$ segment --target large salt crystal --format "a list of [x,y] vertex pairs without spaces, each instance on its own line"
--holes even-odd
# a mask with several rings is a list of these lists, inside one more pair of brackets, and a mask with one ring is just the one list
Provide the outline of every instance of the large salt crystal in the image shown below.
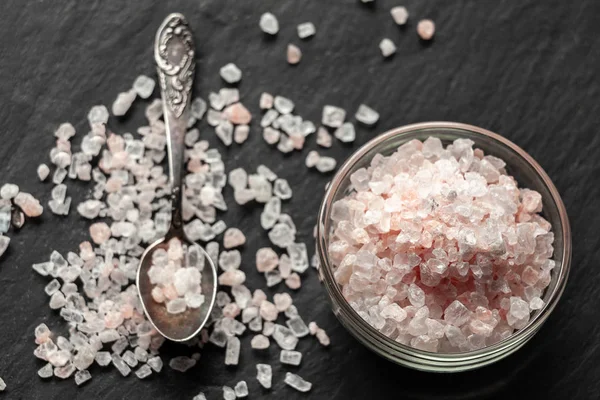
[[305,39],[315,35],[316,31],[314,24],[310,22],[305,22],[307,23],[302,23],[297,26],[297,32],[300,39]]
[[235,385],[234,389],[236,397],[239,398],[247,397],[249,393],[247,383],[244,381],[240,381]]
[[225,365],[237,365],[239,360],[240,350],[240,340],[236,337],[230,337],[227,342],[227,345],[225,355]]
[[388,38],[383,38],[385,39],[382,39],[379,45],[380,50],[382,54],[385,58],[389,57],[395,53],[396,51],[396,46],[392,40]]
[[237,228],[229,228],[225,233],[223,239],[223,244],[224,248],[229,249],[236,247],[242,246],[246,242],[246,238],[242,231]]
[[259,350],[268,348],[270,344],[269,339],[265,336],[261,334],[257,334],[259,335],[254,336],[251,341],[251,346],[253,349],[257,349]]
[[37,217],[41,215],[43,211],[43,208],[40,204],[38,200],[34,198],[31,194],[23,192],[19,192],[13,200],[16,205],[29,217]]
[[268,12],[261,15],[259,23],[260,29],[264,32],[268,34],[273,35],[277,34],[279,30],[279,24],[277,18],[271,13]]
[[137,96],[137,92],[133,89],[125,92],[119,93],[112,105],[112,111],[113,115],[118,116],[124,116],[130,108]]
[[407,21],[409,16],[408,12],[406,8],[402,6],[396,6],[396,7],[391,8],[390,13],[395,23],[400,26],[405,25]]
[[340,141],[345,143],[349,143],[354,141],[356,137],[355,129],[353,124],[349,122],[345,122],[335,131],[334,136]]
[[257,251],[256,256],[256,267],[259,272],[266,272],[271,271],[277,267],[279,259],[276,253],[270,248],[262,248]]
[[155,81],[151,78],[144,75],[139,75],[135,80],[133,84],[133,90],[141,97],[139,98],[145,99],[149,98],[152,94],[154,90],[155,86]]
[[169,362],[169,366],[173,369],[180,372],[185,372],[191,368],[196,365],[196,360],[192,358],[184,356],[173,357]]
[[286,384],[297,390],[301,392],[306,392],[310,391],[312,387],[311,383],[306,381],[299,376],[290,372],[286,372],[286,375],[284,381]]
[[322,116],[322,124],[329,127],[333,128],[337,128],[341,127],[344,121],[346,116],[346,111],[336,106],[327,105],[323,107]]
[[302,353],[296,351],[282,350],[280,353],[280,362],[283,364],[293,365],[296,366],[300,365],[302,358]]
[[365,104],[361,104],[358,109],[355,115],[355,118],[364,125],[371,126],[377,123],[379,119],[379,113],[374,110],[366,105]]
[[240,81],[242,77],[242,73],[240,69],[233,63],[229,63],[224,66],[220,69],[220,75],[226,82],[231,84],[236,83]]

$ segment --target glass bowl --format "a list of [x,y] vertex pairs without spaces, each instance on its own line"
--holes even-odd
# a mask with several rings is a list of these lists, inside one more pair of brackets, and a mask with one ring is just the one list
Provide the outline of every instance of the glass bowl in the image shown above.
[[[405,126],[387,132],[373,139],[360,148],[341,166],[331,182],[320,207],[317,231],[317,252],[320,264],[319,271],[331,303],[335,315],[347,330],[368,348],[383,357],[396,363],[419,370],[438,372],[455,372],[475,369],[497,361],[516,351],[532,338],[554,309],[562,294],[567,281],[571,259],[571,235],[567,213],[558,191],[546,173],[534,159],[515,144],[495,133],[470,125],[446,122],[429,122]],[[345,299],[339,286],[335,280],[333,266],[328,257],[328,249],[331,226],[330,216],[332,205],[350,191],[350,175],[358,169],[369,165],[375,154],[389,155],[397,150],[399,146],[413,139],[424,140],[431,135],[438,138],[446,145],[459,138],[468,138],[475,142],[474,148],[480,148],[487,154],[502,158],[506,163],[507,173],[515,177],[520,187],[529,188],[541,193],[543,204],[542,214],[551,224],[555,237],[553,259],[556,263],[550,282],[543,296],[544,308],[535,311],[527,325],[502,341],[478,350],[459,353],[436,353],[419,350],[400,343],[384,335],[364,321]]]

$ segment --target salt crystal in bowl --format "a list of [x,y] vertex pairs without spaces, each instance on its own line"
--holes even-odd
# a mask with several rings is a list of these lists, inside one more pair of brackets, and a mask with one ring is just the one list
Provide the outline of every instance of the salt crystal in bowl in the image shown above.
[[[483,129],[465,124],[442,122],[433,122],[405,126],[385,133],[368,142],[349,158],[340,168],[330,184],[320,209],[317,234],[317,252],[320,263],[320,273],[333,308],[334,313],[347,330],[372,351],[396,363],[416,369],[435,372],[456,372],[478,368],[502,359],[522,347],[539,329],[554,309],[565,287],[571,262],[571,234],[566,210],[558,192],[548,176],[532,157],[513,143],[498,135]],[[526,325],[522,326],[508,337],[476,350],[457,352],[445,352],[441,349],[434,353],[403,344],[386,335],[365,321],[344,297],[341,286],[334,276],[337,266],[331,257],[330,244],[335,223],[332,219],[333,205],[353,192],[350,176],[360,168],[367,168],[378,154],[388,156],[397,151],[400,146],[413,140],[425,141],[429,137],[440,138],[444,147],[459,139],[469,139],[474,142],[473,148],[504,161],[506,173],[516,179],[519,188],[528,188],[541,194],[543,207],[540,215],[550,223],[554,238],[554,251],[551,259],[556,264],[551,272],[550,281],[542,295],[543,306],[532,312]]]

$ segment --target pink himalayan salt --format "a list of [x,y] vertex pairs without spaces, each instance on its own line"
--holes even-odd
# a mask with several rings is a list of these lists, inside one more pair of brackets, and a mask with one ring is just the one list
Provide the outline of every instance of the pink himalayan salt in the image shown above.
[[287,310],[292,304],[292,300],[291,296],[287,293],[278,293],[274,295],[274,302],[276,307],[279,312],[283,312]]
[[104,243],[111,237],[111,232],[110,228],[106,223],[102,222],[91,224],[89,229],[91,237],[94,243],[99,245]]
[[36,217],[40,216],[43,212],[43,208],[40,204],[39,201],[30,194],[25,192],[19,192],[13,200],[16,205],[29,217]]
[[277,318],[278,314],[278,310],[274,304],[266,300],[261,303],[260,308],[260,316],[266,321],[275,321]]
[[245,282],[246,277],[244,272],[239,270],[234,269],[226,271],[218,277],[219,284],[226,286],[234,286],[239,285]]
[[235,318],[239,315],[241,311],[239,306],[234,302],[227,304],[223,309],[223,316],[231,318]]
[[419,22],[417,26],[417,32],[420,38],[424,40],[431,40],[433,37],[435,33],[435,25],[433,21],[429,19],[424,19],[420,21]]
[[228,119],[232,123],[238,125],[245,125],[249,124],[252,118],[251,114],[246,107],[242,104],[238,102],[227,107],[223,112],[224,117]]
[[391,156],[376,155],[369,168],[357,170],[350,178],[354,192],[334,204],[332,209],[333,231],[328,251],[334,265],[334,275],[351,306],[372,326],[401,343],[424,350],[450,352],[469,351],[498,342],[527,325],[531,311],[543,307],[541,296],[551,280],[553,241],[550,224],[539,215],[542,205],[540,194],[528,189],[518,189],[516,180],[506,174],[504,161],[473,148],[470,140],[460,139],[445,148],[440,140],[432,137],[423,142],[414,140],[403,145]]
[[256,289],[253,294],[252,300],[251,301],[252,305],[257,306],[255,307],[260,307],[261,305],[267,298],[266,294],[260,289]]
[[223,239],[223,247],[226,249],[230,249],[236,247],[241,246],[246,243],[246,238],[242,231],[237,228],[230,228],[225,231]]
[[257,251],[256,256],[256,265],[258,272],[268,272],[274,270],[277,266],[279,262],[279,258],[273,249],[266,247],[268,248],[262,248]]
[[294,65],[299,63],[301,59],[302,55],[301,50],[296,46],[292,44],[289,44],[287,48],[287,59],[288,63]]
[[291,289],[296,290],[300,288],[301,286],[301,282],[300,277],[297,273],[293,272],[285,281],[285,284]]

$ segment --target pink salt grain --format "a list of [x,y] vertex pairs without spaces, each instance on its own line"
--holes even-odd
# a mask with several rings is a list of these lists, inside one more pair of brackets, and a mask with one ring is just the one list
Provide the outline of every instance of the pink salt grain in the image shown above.
[[433,37],[435,33],[435,25],[433,21],[428,19],[420,20],[417,26],[417,32],[420,38],[424,40],[431,40]]
[[252,115],[244,105],[240,103],[236,103],[229,106],[223,111],[223,115],[232,123],[238,125],[245,125],[249,124],[252,118]]
[[[541,194],[525,188],[518,188],[516,180],[506,174],[504,161],[474,148],[471,140],[459,138],[445,148],[439,139],[431,137],[423,142],[416,140],[406,143],[390,156],[376,155],[368,168],[361,168],[351,175],[352,192],[332,205],[332,231],[328,251],[334,267],[334,276],[348,302],[366,322],[394,340],[427,351],[459,352],[470,351],[498,342],[527,325],[531,311],[545,306],[540,297],[551,280],[553,240],[550,224],[539,213],[542,209]],[[308,329],[317,334],[316,324]]]
[[91,237],[94,243],[99,245],[104,243],[111,237],[111,232],[110,228],[106,223],[102,222],[98,222],[91,225],[89,229]]
[[300,288],[301,286],[301,282],[300,277],[297,273],[293,272],[285,281],[285,284],[291,289],[296,290]]
[[269,248],[262,248],[257,251],[256,256],[256,267],[259,272],[268,272],[274,270],[277,266],[279,262],[279,258],[273,249]]

